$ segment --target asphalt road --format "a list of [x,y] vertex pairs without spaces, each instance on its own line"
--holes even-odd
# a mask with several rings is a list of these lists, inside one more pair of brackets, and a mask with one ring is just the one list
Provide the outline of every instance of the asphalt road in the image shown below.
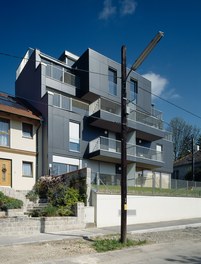
[[135,264],[133,263],[141,264],[145,264],[182,263],[201,264],[201,241],[193,240],[195,239],[187,241],[172,241],[172,243],[153,244],[135,248],[125,249],[123,250],[104,253],[97,253],[93,254],[70,257],[64,259],[52,261],[33,263],[36,264],[97,264],[101,263],[108,264]]

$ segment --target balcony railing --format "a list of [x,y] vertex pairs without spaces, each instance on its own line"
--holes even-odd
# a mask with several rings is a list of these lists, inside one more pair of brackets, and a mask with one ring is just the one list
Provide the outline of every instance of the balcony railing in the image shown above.
[[95,113],[100,110],[102,110],[110,113],[115,114],[120,116],[121,112],[121,108],[120,104],[118,104],[108,100],[98,98],[100,99],[97,100],[91,104],[90,103],[89,114],[91,115]]
[[[92,153],[100,150],[112,152],[110,153],[116,153],[120,154],[121,152],[121,141],[112,139],[110,138],[103,137],[99,137],[89,142],[89,153]],[[163,162],[163,152],[157,151],[153,149],[132,144],[127,143],[127,155],[130,156],[146,159],[162,162]]]
[[136,122],[143,123],[143,124],[157,128],[161,130],[163,129],[163,122],[162,120],[157,118],[154,116],[150,115],[146,113],[135,110],[131,110],[133,111],[128,115],[128,119],[132,120],[136,120]]
[[65,68],[58,65],[58,66],[51,64],[46,64],[46,75],[51,78],[64,83],[69,84],[78,88],[79,88],[79,78],[76,76],[72,74]]
[[[158,129],[163,130],[163,122],[161,118],[162,113],[159,111],[155,109],[154,112],[155,115],[152,115],[144,112],[139,111],[135,109],[131,109],[129,116],[128,114],[128,119],[144,124],[149,126],[154,127]],[[89,111],[89,115],[91,115],[95,113],[100,110],[104,111],[120,116],[121,114],[121,105],[105,99],[102,99],[102,98],[97,100],[90,105]],[[153,114],[153,110],[152,113]]]

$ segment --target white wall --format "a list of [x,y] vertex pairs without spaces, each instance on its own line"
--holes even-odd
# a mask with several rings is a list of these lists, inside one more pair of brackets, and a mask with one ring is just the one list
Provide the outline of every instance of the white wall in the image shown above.
[[[31,190],[34,185],[36,181],[36,157],[34,156],[25,155],[17,154],[12,153],[0,152],[0,155],[1,159],[8,159],[12,161],[12,168],[11,172],[12,178],[11,183],[12,181],[12,188],[16,190]],[[30,162],[32,162],[33,166],[32,165],[33,171],[33,177],[23,177],[22,174],[22,163],[23,161]]]
[[33,124],[33,138],[29,138],[23,137],[22,132],[22,122],[11,120],[10,123],[11,128],[10,131],[10,147],[14,149],[18,149],[26,151],[32,151],[36,152],[36,128]]
[[[154,222],[175,220],[193,218],[201,217],[201,198],[192,198],[174,197],[140,196],[132,196],[128,195],[127,202],[128,200],[127,224],[149,223]],[[121,219],[121,195],[111,195],[97,194],[93,193],[93,204],[95,207],[95,219],[97,227],[116,226],[120,225]]]

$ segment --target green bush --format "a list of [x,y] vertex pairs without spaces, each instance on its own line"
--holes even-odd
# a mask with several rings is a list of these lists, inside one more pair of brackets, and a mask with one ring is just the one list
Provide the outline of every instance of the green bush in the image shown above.
[[54,178],[44,177],[39,179],[39,180],[35,185],[33,189],[27,194],[27,198],[28,198],[32,201],[36,201],[38,197],[40,198],[47,199],[48,205],[45,209],[40,212],[38,210],[34,210],[31,214],[33,216],[51,216],[55,215],[66,216],[73,215],[73,208],[76,203],[80,201],[85,202],[86,198],[86,193],[84,196],[84,188],[82,187],[78,188],[72,187],[68,187],[65,183],[61,182],[58,178]]
[[65,193],[64,196],[64,203],[66,206],[71,208],[73,206],[79,201],[79,194],[78,190],[71,188],[67,188]]
[[42,210],[40,216],[44,216],[49,217],[54,216],[58,216],[58,208],[52,205],[53,204],[49,204],[44,208]]
[[67,191],[67,186],[64,185],[60,183],[60,184],[55,185],[49,188],[47,194],[48,202],[55,206],[61,206],[65,205],[64,198]]
[[9,209],[17,209],[22,208],[23,204],[24,203],[20,200],[6,196],[1,192],[0,193],[0,209],[4,211],[7,211]]
[[45,181],[39,180],[34,186],[33,190],[36,192],[41,199],[47,199],[48,187],[48,185]]
[[26,198],[33,202],[36,202],[39,197],[35,190],[34,189],[30,191],[29,191],[26,196]]
[[69,207],[65,206],[61,206],[58,208],[58,212],[59,216],[68,216],[73,215],[73,212]]

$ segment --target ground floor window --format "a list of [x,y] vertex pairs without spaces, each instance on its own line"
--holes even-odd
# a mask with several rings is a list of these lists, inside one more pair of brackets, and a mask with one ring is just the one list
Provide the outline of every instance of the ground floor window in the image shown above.
[[78,166],[77,165],[65,164],[61,163],[53,162],[52,170],[52,174],[55,175],[59,175],[73,171],[78,170]]
[[25,177],[33,177],[33,166],[32,162],[23,161],[22,164],[22,176]]

